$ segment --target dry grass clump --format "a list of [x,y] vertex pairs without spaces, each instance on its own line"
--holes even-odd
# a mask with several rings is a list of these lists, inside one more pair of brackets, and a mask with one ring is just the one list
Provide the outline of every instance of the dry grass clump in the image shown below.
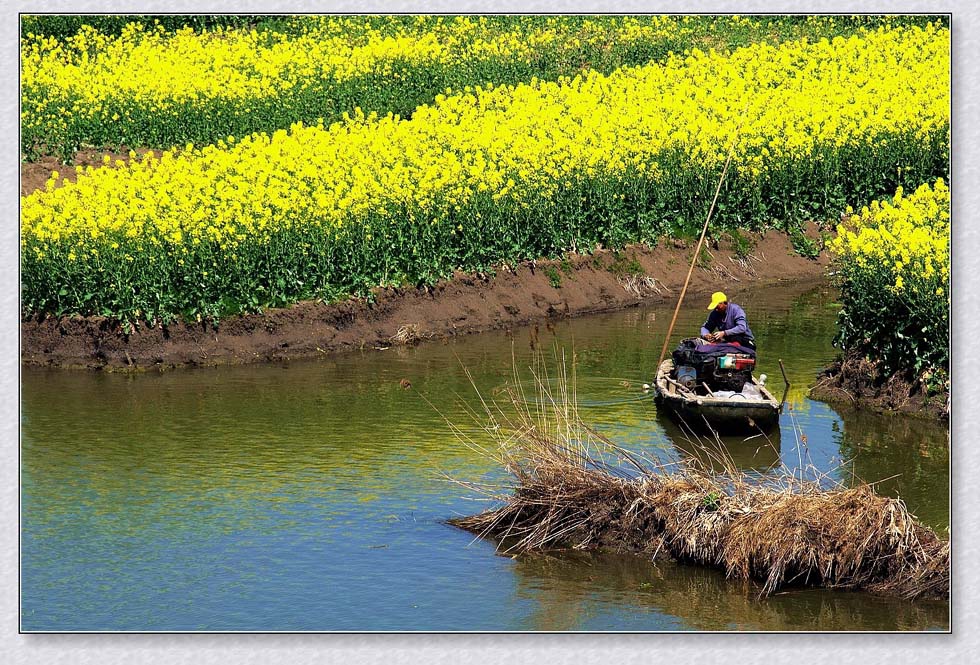
[[657,280],[653,277],[642,275],[628,275],[618,280],[623,287],[625,291],[636,297],[642,297],[649,293],[654,293],[661,294],[664,287],[658,284]]
[[[692,460],[667,465],[623,451],[580,420],[567,376],[560,374],[555,395],[546,376],[536,372],[537,400],[527,401],[520,387],[510,390],[504,404],[483,402],[491,419],[483,425],[499,442],[499,458],[516,480],[510,492],[463,483],[499,502],[499,506],[477,515],[451,519],[450,523],[485,538],[494,538],[508,553],[564,547],[581,548],[601,547],[723,568],[730,577],[761,581],[763,596],[791,583],[881,592],[911,598],[949,598],[950,543],[916,520],[901,500],[877,495],[870,485],[823,487],[820,482],[803,480],[788,472],[766,481],[750,479],[731,466],[719,474]],[[468,445],[477,445],[462,430],[454,429]]]
[[395,334],[389,338],[389,341],[396,344],[411,345],[416,345],[426,339],[430,338],[434,335],[423,330],[420,324],[416,323],[412,324],[406,324],[399,327]]

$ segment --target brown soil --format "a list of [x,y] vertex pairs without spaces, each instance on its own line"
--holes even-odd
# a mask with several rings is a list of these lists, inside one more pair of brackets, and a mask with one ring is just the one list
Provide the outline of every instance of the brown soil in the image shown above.
[[[524,325],[537,320],[614,310],[646,303],[673,302],[679,296],[694,249],[677,240],[662,242],[659,247],[632,246],[617,254],[603,249],[592,256],[570,255],[566,262],[550,261],[525,262],[514,270],[500,269],[494,278],[462,273],[431,288],[377,289],[373,303],[361,298],[333,304],[302,302],[290,307],[223,319],[217,327],[207,323],[180,323],[162,327],[139,327],[129,333],[120,322],[100,317],[32,318],[21,322],[21,360],[28,365],[126,370],[159,369],[295,359],[339,351],[388,346]],[[709,244],[691,279],[688,296],[707,293],[722,288],[735,295],[742,286],[819,279],[825,272],[827,259],[809,260],[794,253],[787,235],[772,231],[757,240],[748,257],[738,259],[725,241]]]
[[914,377],[901,374],[883,376],[875,363],[861,356],[851,355],[836,361],[821,373],[817,382],[810,392],[812,398],[830,402],[847,403],[856,407],[881,412],[899,412],[929,418],[948,418],[950,405],[949,390],[929,396],[923,382]]
[[[75,166],[91,166],[96,168],[104,166],[103,159],[104,155],[110,155],[112,165],[118,160],[129,161],[129,151],[118,152],[89,149],[85,149],[78,152],[70,164],[64,164],[55,156],[45,156],[34,162],[21,162],[21,196],[26,196],[39,189],[43,189],[53,172],[57,171],[59,175],[58,185],[66,178],[71,182],[75,182],[77,175]],[[139,148],[134,151],[141,156],[150,150],[149,148]]]

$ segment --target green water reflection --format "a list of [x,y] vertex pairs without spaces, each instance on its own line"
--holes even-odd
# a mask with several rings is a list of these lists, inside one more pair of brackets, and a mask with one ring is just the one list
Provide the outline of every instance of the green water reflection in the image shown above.
[[[780,631],[819,630],[851,631],[860,630],[946,630],[949,610],[944,603],[932,602],[911,603],[890,598],[876,597],[815,589],[797,589],[781,592],[765,599],[758,599],[758,588],[750,584],[725,579],[723,572],[668,562],[654,564],[640,557],[610,553],[574,552],[557,556],[541,555],[522,557],[515,569],[520,594],[534,602],[534,610],[523,627],[529,630],[602,630],[615,620],[621,630],[643,630],[648,626],[650,614],[678,617],[673,625],[665,625],[661,629],[690,629],[712,631],[776,630]],[[622,606],[632,607],[631,617],[617,616]]]
[[[315,361],[128,376],[24,369],[22,389],[22,627],[27,630],[495,630],[933,629],[949,623],[946,604],[905,603],[854,593],[805,591],[756,602],[752,588],[709,571],[603,555],[511,559],[494,555],[493,547],[443,524],[446,518],[483,509],[476,496],[440,475],[490,483],[507,480],[494,462],[456,442],[442,415],[463,426],[478,442],[490,443],[466,410],[480,406],[463,366],[483,395],[490,396],[512,379],[512,360],[527,368],[535,353],[561,350],[577,359],[577,389],[583,415],[618,443],[653,458],[675,459],[689,447],[673,424],[659,416],[640,385],[651,377],[671,310],[667,307],[639,309],[407,348],[340,355]],[[921,519],[942,530],[949,522],[946,428],[927,422],[836,411],[804,395],[820,367],[833,357],[834,293],[822,287],[791,286],[730,293],[746,309],[760,343],[760,372],[768,373],[773,393],[782,394],[777,359],[784,359],[792,384],[788,410],[772,442],[725,440],[738,466],[756,472],[803,459],[836,478],[884,479],[880,490],[903,498]],[[704,309],[694,301],[679,320],[676,338],[694,333]]]

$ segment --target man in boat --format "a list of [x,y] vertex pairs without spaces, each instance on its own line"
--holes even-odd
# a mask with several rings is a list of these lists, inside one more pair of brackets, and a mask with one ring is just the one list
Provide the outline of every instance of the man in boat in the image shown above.
[[707,308],[710,312],[707,319],[701,328],[701,337],[710,343],[734,343],[754,349],[756,348],[753,334],[747,323],[745,312],[740,306],[734,303],[729,303],[726,295],[720,291],[712,294],[711,302]]

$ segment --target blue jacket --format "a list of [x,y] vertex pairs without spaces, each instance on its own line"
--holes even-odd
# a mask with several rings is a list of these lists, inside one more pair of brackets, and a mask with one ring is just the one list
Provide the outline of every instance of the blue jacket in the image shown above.
[[724,331],[726,336],[737,335],[745,335],[754,340],[754,336],[747,323],[744,309],[730,301],[723,315],[715,309],[710,312],[706,321],[701,328],[701,336],[703,337],[717,330]]

